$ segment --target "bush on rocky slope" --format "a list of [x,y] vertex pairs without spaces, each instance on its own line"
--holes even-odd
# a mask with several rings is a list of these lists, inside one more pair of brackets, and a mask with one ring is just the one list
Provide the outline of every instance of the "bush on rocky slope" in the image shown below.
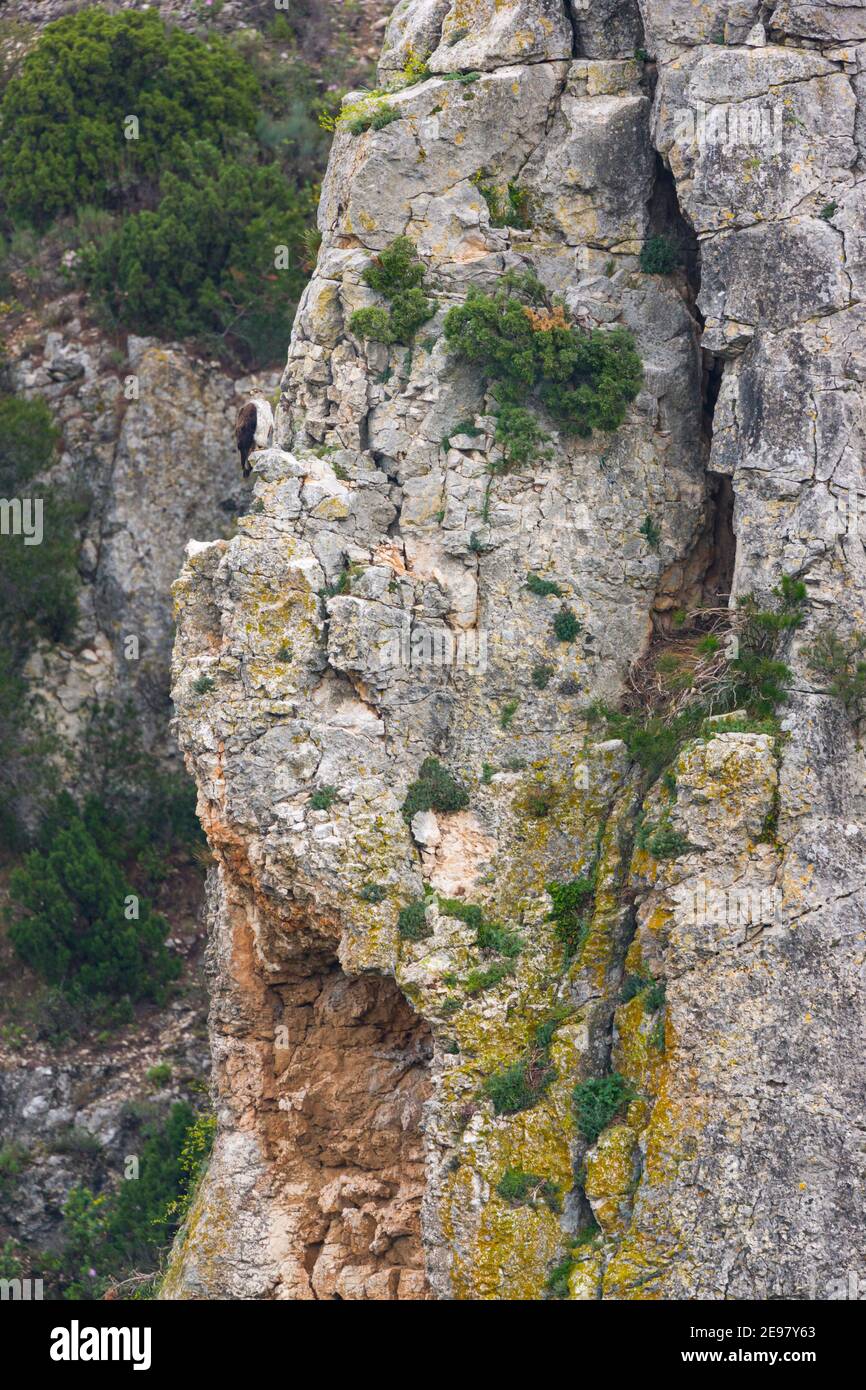
[[177,28],[167,28],[156,11],[109,14],[94,6],[48,25],[17,76],[7,86],[0,109],[0,192],[11,216],[43,225],[57,215],[85,204],[112,205],[131,202],[181,154],[185,145],[204,130],[224,148],[231,133],[254,130],[258,85],[253,74],[224,39],[213,37],[206,42]]
[[[107,307],[113,321],[166,337],[199,337],[218,347],[229,334],[246,361],[274,361],[285,351],[295,305],[306,280],[295,251],[314,212],[310,191],[293,189],[274,164],[262,166],[223,157],[215,146],[198,143],[161,182],[161,201],[154,211],[145,210],[130,217],[103,243],[92,246],[83,258],[86,283]],[[285,247],[283,268],[275,266],[279,247]]]
[[229,38],[211,34],[205,38],[165,24],[156,12],[108,14],[91,7],[47,25],[0,98],[0,226],[3,261],[32,287],[31,263],[19,253],[33,223],[45,239],[47,266],[36,266],[36,278],[60,279],[84,280],[112,329],[199,340],[205,350],[246,369],[276,363],[283,357],[294,311],[310,266],[306,248],[329,141],[317,118],[338,98],[341,67],[351,66],[351,55],[334,54],[322,75],[314,72],[284,34],[290,51],[279,53],[252,29]]
[[527,405],[534,402],[542,406],[565,433],[587,438],[595,430],[613,431],[624,421],[627,404],[636,397],[644,373],[630,333],[623,329],[584,331],[569,323],[562,305],[553,303],[533,273],[515,274],[507,273],[492,294],[470,287],[465,303],[449,310],[443,327],[450,348],[482,369],[498,407],[497,440],[509,464],[523,464],[538,456],[545,437]]
[[188,1198],[209,1149],[213,1131],[213,1117],[204,1112],[197,1115],[187,1102],[175,1102],[162,1124],[155,1118],[144,1127],[137,1177],[120,1183],[116,1189],[95,1193],[85,1185],[72,1188],[64,1207],[64,1241],[59,1256],[43,1258],[53,1293],[69,1300],[101,1298],[107,1289],[136,1271],[128,1297],[151,1297],[155,1279],[145,1280],[142,1275],[156,1276],[164,1252],[184,1217]]
[[32,851],[10,875],[10,896],[19,911],[8,932],[20,958],[73,999],[105,1000],[117,1007],[108,1012],[128,1018],[131,1004],[145,998],[164,1002],[167,984],[178,976],[181,963],[164,946],[169,924],[153,911],[147,899],[134,893],[118,862],[105,853],[68,795],[63,795],[49,843]]

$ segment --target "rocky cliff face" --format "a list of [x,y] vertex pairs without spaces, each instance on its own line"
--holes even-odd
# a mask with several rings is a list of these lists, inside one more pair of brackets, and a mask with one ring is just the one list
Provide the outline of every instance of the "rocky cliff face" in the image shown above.
[[146,746],[165,758],[177,758],[167,719],[168,670],[174,629],[168,595],[191,530],[227,534],[246,502],[232,437],[235,415],[249,389],[273,390],[268,374],[236,380],[182,347],[130,336],[126,353],[110,347],[99,330],[75,317],[70,297],[53,305],[54,327],[31,332],[13,353],[9,374],[12,387],[23,396],[46,399],[62,435],[63,449],[55,470],[58,481],[73,487],[87,509],[79,566],[82,582],[79,625],[73,643],[60,649],[44,643],[27,669],[54,728],[66,745],[73,746],[89,703],[96,699],[131,703]]
[[[174,694],[179,739],[198,784],[200,813],[218,863],[211,887],[212,1040],[220,1127],[211,1166],[164,1288],[167,1298],[833,1298],[862,1263],[858,1191],[863,1181],[863,761],[854,715],[817,680],[806,653],[829,615],[844,635],[863,624],[863,308],[864,10],[829,4],[591,0],[402,0],[385,35],[382,82],[425,55],[429,75],[387,97],[397,116],[378,129],[338,131],[320,206],[323,246],[289,346],[275,448],[257,456],[255,502],[234,539],[193,546],[179,584]],[[449,350],[441,328],[449,307],[529,266],[580,327],[626,326],[644,359],[643,387],[617,432],[562,436],[531,467],[504,469],[484,377]],[[780,726],[716,717],[654,767],[589,716],[597,699],[635,711],[639,672],[698,614],[733,614],[746,594],[766,600],[785,575],[806,584],[802,623],[784,628],[777,654],[793,672]],[[353,311],[382,301],[361,278],[374,255],[405,234],[423,261],[435,314],[407,346],[375,345],[349,329]],[[468,792],[445,811],[401,809],[431,756]],[[607,1078],[622,1090],[595,1127],[574,1103],[574,1089]],[[638,253],[656,235],[679,245],[678,270],[646,274]],[[530,215],[503,227],[491,190],[518,189]],[[578,620],[568,642],[553,627],[561,604]],[[573,936],[560,885],[582,904]]]

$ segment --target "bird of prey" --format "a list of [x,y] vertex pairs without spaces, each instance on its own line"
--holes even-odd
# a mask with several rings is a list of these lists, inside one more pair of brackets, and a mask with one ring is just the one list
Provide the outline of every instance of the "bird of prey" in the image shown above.
[[235,436],[245,478],[252,472],[248,462],[252,449],[262,449],[267,447],[272,437],[274,426],[273,412],[269,401],[254,393],[250,393],[250,399],[241,406],[237,414],[235,430]]

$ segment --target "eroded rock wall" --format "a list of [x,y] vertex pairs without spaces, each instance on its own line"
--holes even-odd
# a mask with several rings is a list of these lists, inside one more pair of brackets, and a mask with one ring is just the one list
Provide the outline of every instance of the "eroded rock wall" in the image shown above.
[[[851,717],[816,685],[802,652],[828,609],[848,627],[862,620],[862,542],[837,526],[839,490],[858,488],[862,471],[862,149],[858,146],[859,10],[827,6],[568,3],[562,0],[411,0],[398,6],[384,40],[383,81],[421,52],[432,75],[387,97],[399,117],[377,131],[338,131],[319,209],[323,244],[290,344],[274,448],[257,456],[254,505],[233,540],[193,546],[179,585],[174,694],[180,740],[198,783],[200,812],[220,866],[212,884],[212,1036],[221,1134],[165,1290],[170,1297],[541,1298],[565,1254],[570,1298],[830,1297],[841,1272],[862,1267],[858,1195],[862,1163],[862,757]],[[443,315],[474,286],[491,289],[507,269],[531,267],[581,326],[627,325],[645,362],[644,386],[619,431],[582,440],[555,436],[551,458],[501,474],[485,383],[445,349]],[[808,584],[808,621],[784,650],[795,676],[781,738],[722,725],[683,751],[652,789],[620,740],[600,740],[586,707],[624,695],[632,665],[677,610],[769,591],[786,573]],[[403,234],[415,243],[437,311],[407,349],[362,342],[348,328],[352,311],[378,301],[361,279],[372,255]],[[635,1096],[590,1147],[575,1125],[574,1084],[614,1070],[630,1081]],[[431,754],[470,792],[465,810],[403,819],[406,792]],[[593,874],[596,888],[578,953],[567,954],[552,922],[548,885]],[[758,112],[756,144],[722,146],[696,123],[704,103]],[[517,935],[522,949],[495,981],[477,979],[498,962],[454,898]],[[525,229],[496,227],[479,184],[526,188],[533,216]],[[682,239],[683,267],[671,276],[641,274],[637,257],[647,236],[669,230]],[[498,1114],[486,1086],[517,1062],[538,1090],[533,1105]],[[562,1200],[514,1203],[496,1191],[509,1168],[548,1180]],[[621,998],[623,978],[644,972],[667,986],[663,1009]],[[676,852],[654,859],[638,835],[642,822],[668,824]],[[398,912],[426,889],[426,937],[399,933]],[[745,924],[705,904],[734,889],[758,906]],[[551,622],[564,599],[582,624],[575,643],[558,642]],[[562,598],[528,590],[530,571],[556,582]],[[359,1126],[381,1136],[381,1152],[351,1138]],[[592,1213],[601,1235],[574,1248]]]

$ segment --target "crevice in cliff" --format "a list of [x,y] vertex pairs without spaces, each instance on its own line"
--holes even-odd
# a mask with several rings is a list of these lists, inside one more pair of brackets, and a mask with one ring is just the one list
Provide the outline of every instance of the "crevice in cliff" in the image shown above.
[[[702,645],[708,661],[713,659],[704,642],[708,633],[723,635],[728,619],[718,610],[726,608],[733,580],[736,541],[733,526],[734,496],[731,478],[710,470],[715,413],[723,379],[724,359],[699,347],[705,324],[698,305],[701,286],[701,244],[680,207],[675,178],[657,151],[655,180],[648,206],[647,236],[663,236],[676,243],[680,265],[671,282],[684,297],[694,324],[695,352],[700,354],[700,396],[694,402],[694,460],[703,470],[704,499],[703,522],[687,553],[669,564],[660,576],[652,615],[653,631],[647,650],[632,669],[621,712],[650,724],[674,716],[694,681],[699,681]],[[595,1076],[613,1075],[617,1056],[617,1009],[631,998],[623,991],[628,969],[635,970],[630,952],[639,925],[635,899],[641,896],[631,869],[636,852],[654,853],[643,806],[647,796],[676,799],[676,783],[671,771],[676,743],[672,737],[669,758],[632,764],[632,782],[623,792],[617,816],[619,826],[615,855],[610,861],[612,895],[619,908],[614,922],[609,923],[610,949],[602,998],[594,1004],[590,1050]],[[586,1199],[586,1155],[593,1146],[583,1142],[578,1148],[579,1163],[575,1173],[575,1198],[583,1212]],[[651,985],[662,990],[656,1029],[661,1028],[661,1042],[654,1044],[664,1056],[664,979]],[[616,1236],[613,1251],[630,1231],[631,1213]],[[600,1291],[613,1255],[607,1249],[599,1282]],[[644,1179],[643,1164],[634,1186],[635,1193]],[[651,791],[661,778],[665,791]],[[670,857],[660,846],[659,856]]]
[[647,206],[648,220],[647,236],[664,236],[673,241],[677,248],[687,290],[687,301],[690,311],[699,319],[696,303],[700,285],[700,254],[698,241],[695,232],[681,211],[674,176],[657,151],[656,164],[652,190]]
[[730,477],[710,472],[715,412],[722,385],[725,360],[698,345],[706,324],[698,303],[701,287],[701,248],[696,233],[680,207],[675,177],[660,154],[656,151],[656,173],[648,208],[648,236],[664,236],[675,242],[680,260],[679,282],[694,323],[701,363],[700,412],[696,442],[704,468],[705,503],[703,524],[688,553],[676,560],[660,576],[652,623],[658,639],[670,635],[676,615],[705,607],[716,608],[725,604],[729,596],[734,572],[736,542],[733,527],[733,492]]
[[571,28],[572,34],[572,58],[576,59],[582,56],[581,42],[578,22],[577,17],[569,0],[562,0],[565,10],[566,17]]

